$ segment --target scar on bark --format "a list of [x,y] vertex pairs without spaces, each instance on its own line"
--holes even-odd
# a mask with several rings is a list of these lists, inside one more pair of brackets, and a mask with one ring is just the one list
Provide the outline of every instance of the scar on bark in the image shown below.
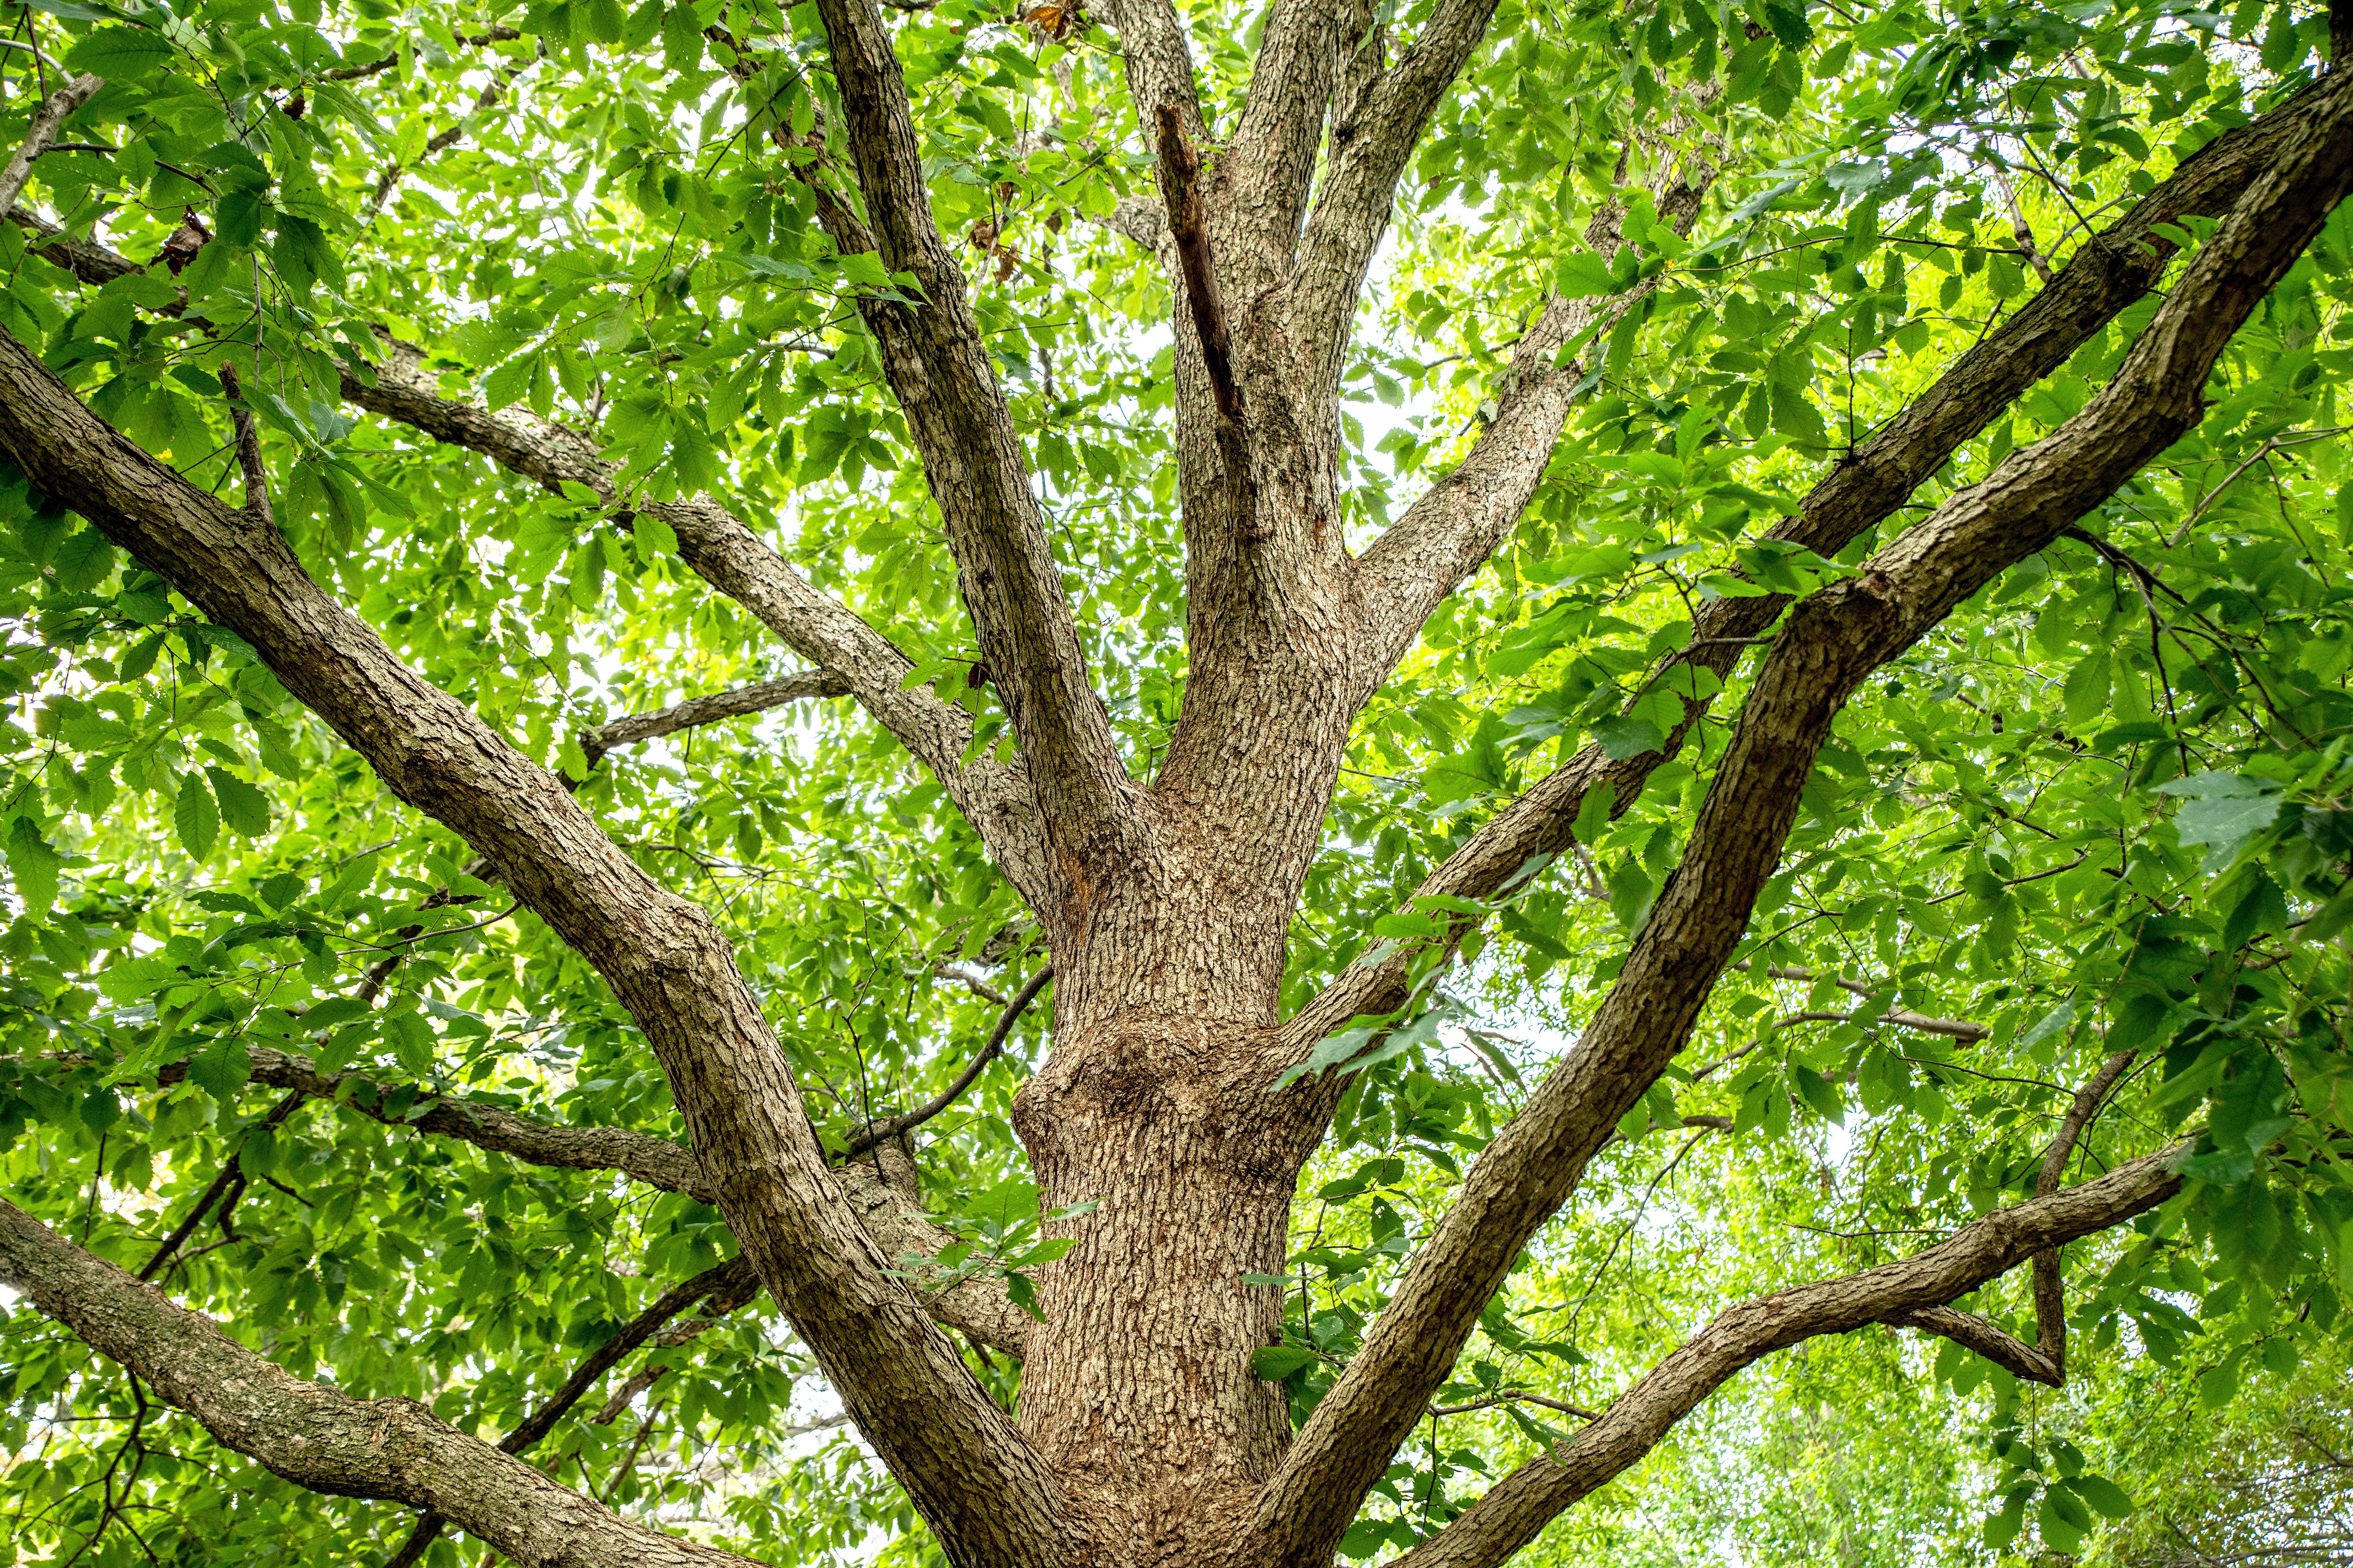
[[1226,421],[1239,425],[1243,414],[1241,394],[1233,374],[1227,316],[1214,270],[1200,192],[1201,166],[1197,153],[1184,133],[1178,110],[1174,104],[1161,104],[1156,110],[1157,139],[1172,237],[1178,255],[1189,311],[1196,329],[1218,409]]

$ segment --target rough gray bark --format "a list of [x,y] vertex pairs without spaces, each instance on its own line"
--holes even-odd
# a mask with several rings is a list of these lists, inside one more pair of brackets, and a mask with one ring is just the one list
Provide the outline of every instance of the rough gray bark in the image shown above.
[[[2158,281],[2174,252],[2157,226],[2184,214],[2229,214],[2111,384],[2080,416],[1886,545],[1858,574],[1796,604],[1771,595],[1710,605],[1680,662],[1728,672],[1743,641],[1782,621],[1674,878],[1586,1038],[1482,1157],[1352,1366],[1294,1439],[1281,1393],[1249,1364],[1280,1328],[1277,1293],[1239,1277],[1280,1272],[1297,1180],[1332,1111],[1332,1085],[1267,1093],[1272,1077],[1351,1016],[1399,1005],[1409,953],[1358,964],[1293,1019],[1279,1014],[1284,943],[1353,722],[1440,603],[1510,534],[1549,461],[1582,371],[1550,360],[1613,302],[1553,300],[1525,337],[1483,438],[1359,559],[1339,536],[1337,381],[1352,321],[1400,177],[1444,93],[1486,37],[1492,0],[1440,0],[1397,57],[1368,4],[1279,0],[1232,137],[1204,122],[1181,16],[1166,0],[1112,0],[1132,99],[1158,135],[1174,215],[1129,213],[1119,226],[1155,246],[1198,330],[1178,332],[1176,432],[1187,550],[1188,689],[1160,776],[1131,779],[1085,667],[1022,453],[952,250],[936,228],[891,33],[873,0],[819,0],[849,164],[827,153],[803,170],[835,242],[919,279],[923,306],[860,301],[941,510],[978,642],[1020,745],[1016,762],[965,761],[972,722],[929,689],[902,689],[912,662],[708,496],[655,504],[623,496],[589,436],[445,396],[402,346],[343,388],[353,404],[554,489],[586,484],[615,523],[661,518],[690,566],[817,670],[594,731],[602,748],[803,695],[845,692],[939,779],[1039,919],[1057,983],[1052,1054],[1016,1100],[1015,1123],[1050,1207],[1092,1201],[1030,1324],[982,1280],[934,1294],[893,1270],[942,1247],[897,1138],[830,1169],[778,1047],[710,917],[647,878],[533,763],[412,670],[305,574],[259,509],[232,512],[109,430],[20,344],[0,336],[0,452],[252,647],[406,801],[461,834],[614,988],[661,1058],[694,1148],[618,1130],[561,1129],[448,1100],[409,1124],[540,1163],[606,1170],[716,1202],[858,1424],[962,1568],[1055,1563],[1320,1568],[1453,1361],[1507,1268],[1684,1041],[1780,849],[1817,752],[1846,696],[2003,567],[2035,551],[2196,420],[2207,369],[2353,178],[2353,96],[2343,73],[2193,158],[1827,479],[1772,535],[1831,554],[1875,527],[2020,394]],[[366,1405],[290,1378],[13,1210],[0,1210],[0,1277],[280,1475],[431,1510],[531,1564],[726,1561],[621,1524],[522,1465],[399,1404]],[[2063,1373],[2063,1343],[2026,1344],[1949,1304],[2022,1260],[2147,1210],[2173,1189],[2160,1155],[2063,1191],[2060,1167],[2106,1085],[2070,1112],[2037,1197],[1905,1262],[1733,1308],[1549,1458],[1519,1471],[1411,1562],[1500,1563],[1557,1511],[1628,1466],[1740,1366],[1809,1335],[1897,1321],[1951,1337],[2031,1377]],[[1696,706],[1662,751],[1618,763],[1584,752],[1478,832],[1423,890],[1482,897],[1566,842],[1588,793],[1608,784],[1621,810],[1689,729]],[[1025,1357],[1018,1416],[998,1410],[931,1320]],[[379,1115],[376,1085],[256,1050],[258,1079]],[[95,281],[134,268],[19,209],[47,255]],[[1716,171],[1695,160],[1657,183],[1658,209],[1687,233]],[[1898,1012],[1891,1020],[1968,1039],[1974,1026]],[[1624,242],[1606,212],[1587,237],[1606,257]],[[758,65],[714,27],[740,79]]]

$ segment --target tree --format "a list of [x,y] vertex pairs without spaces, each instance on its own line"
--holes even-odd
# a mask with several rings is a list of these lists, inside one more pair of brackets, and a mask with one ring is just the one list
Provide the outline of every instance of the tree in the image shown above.
[[[2353,492],[2332,487],[2353,270],[2353,9],[2016,8],[1278,4],[1259,16],[1134,0],[1000,15],[960,0],[545,4],[500,21],[448,7],[36,3],[18,9],[0,382],[13,682],[8,1204],[0,1212],[14,1384],[33,1550],[90,1562],[236,1559],[254,1538],[361,1551],[403,1504],[401,1563],[473,1540],[520,1563],[786,1562],[917,1528],[955,1564],[1314,1564],[1398,1548],[1415,1568],[1503,1563],[1774,1351],[1886,1324],[1951,1399],[1995,1377],[1993,1542],[2069,1551],[2131,1499],[2018,1412],[2083,1354],[2204,1360],[2201,1393],[2334,1328],[2353,1273],[2346,1030]],[[1741,1230],[1789,1212],[1791,1175],[1840,1191],[1848,1264],[1713,1301],[1698,1324],[1580,1322],[1656,1190],[1702,1145]],[[1581,1188],[1639,1188],[1579,1300],[1542,1321],[1527,1289],[1583,1245],[1546,1227]],[[797,1376],[819,1378],[891,1479],[787,1465]],[[1348,405],[1415,398],[1377,442]],[[695,1473],[636,1468],[655,1437]]]

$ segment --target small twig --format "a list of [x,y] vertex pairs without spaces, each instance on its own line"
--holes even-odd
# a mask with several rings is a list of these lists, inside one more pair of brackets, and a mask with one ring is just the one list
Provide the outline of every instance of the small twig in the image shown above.
[[1428,1414],[1433,1417],[1445,1416],[1487,1409],[1509,1402],[1524,1402],[1536,1405],[1575,1416],[1588,1422],[1599,1419],[1599,1413],[1568,1403],[1525,1390],[1509,1389],[1456,1405],[1430,1407]]
[[897,1137],[941,1113],[976,1081],[985,1068],[998,1056],[1016,1022],[1054,974],[1052,964],[1044,965],[1007,1005],[986,1045],[960,1076],[944,1091],[916,1110],[873,1121],[849,1141],[844,1158],[850,1159]]
[[[239,1180],[237,1150],[233,1147],[214,1181],[205,1191],[179,1225],[168,1235],[136,1277],[142,1281],[152,1281],[193,1235],[216,1203]],[[304,1091],[297,1089],[284,1096],[256,1126],[272,1129],[283,1122],[307,1099]]]
[[217,368],[224,391],[230,399],[237,457],[243,481],[247,516],[266,527],[272,523],[268,477],[257,426],[246,400],[237,375],[231,363],[225,359]]
[[2011,183],[2005,174],[1996,173],[1994,182],[2009,211],[2014,235],[2019,242],[2021,252],[2045,285],[2052,283],[2053,275],[2050,265],[2036,247],[2033,235]]

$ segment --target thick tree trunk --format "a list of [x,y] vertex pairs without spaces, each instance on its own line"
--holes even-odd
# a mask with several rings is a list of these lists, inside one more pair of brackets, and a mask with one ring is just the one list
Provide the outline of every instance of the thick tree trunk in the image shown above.
[[1270,1093],[1266,1057],[1277,1036],[1286,932],[1327,810],[1352,699],[1345,659],[1271,663],[1259,690],[1225,691],[1219,733],[1251,737],[1161,781],[1153,849],[1114,868],[1054,936],[1058,1012],[1052,1057],[1018,1096],[1014,1127],[1029,1151],[1044,1207],[1096,1206],[1057,1228],[1076,1246],[1040,1277],[1045,1323],[1029,1331],[1020,1403],[1023,1430],[1075,1503],[1093,1513],[1104,1562],[1157,1567],[1217,1561],[1288,1444],[1290,1424],[1283,1390],[1252,1373],[1252,1352],[1279,1342],[1284,1291],[1243,1277],[1284,1274],[1288,1220],[1299,1174],[1329,1114],[1328,1095]]

